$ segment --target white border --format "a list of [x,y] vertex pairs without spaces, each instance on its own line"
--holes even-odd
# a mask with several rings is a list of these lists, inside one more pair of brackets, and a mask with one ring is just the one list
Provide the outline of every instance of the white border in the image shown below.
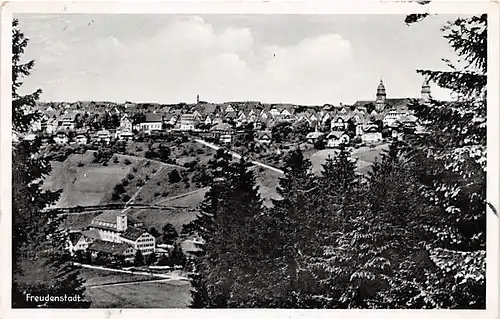
[[242,316],[277,317],[289,318],[294,317],[313,316],[317,318],[330,318],[334,315],[353,318],[379,316],[386,318],[401,316],[408,318],[447,318],[452,316],[467,319],[479,317],[498,318],[498,290],[499,283],[498,270],[498,240],[499,218],[487,209],[487,310],[481,311],[458,310],[432,311],[414,310],[274,310],[253,309],[245,310],[192,310],[170,309],[130,309],[120,310],[102,309],[80,310],[10,310],[11,260],[11,218],[10,213],[11,185],[11,61],[7,57],[11,57],[11,25],[13,13],[136,13],[159,14],[291,14],[396,14],[419,13],[477,14],[487,12],[489,16],[488,24],[488,131],[487,198],[499,210],[499,190],[499,109],[500,101],[498,91],[500,87],[499,74],[499,32],[500,26],[499,19],[500,7],[498,2],[445,0],[435,0],[425,7],[416,3],[388,1],[379,2],[362,0],[340,1],[247,1],[84,1],[74,2],[52,1],[20,1],[2,2],[1,11],[1,39],[0,118],[0,154],[2,154],[0,163],[0,239],[1,247],[0,256],[2,269],[0,302],[1,306],[0,317],[13,318],[48,318],[59,317],[87,318],[91,313],[94,318],[109,318],[116,316],[135,318],[146,313],[148,317],[162,317],[187,316],[211,318]]

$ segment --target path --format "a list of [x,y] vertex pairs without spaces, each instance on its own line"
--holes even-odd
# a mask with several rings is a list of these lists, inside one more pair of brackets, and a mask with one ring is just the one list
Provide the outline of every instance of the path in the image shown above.
[[158,164],[163,166],[161,167],[167,167],[180,169],[185,170],[186,168],[182,166],[174,164],[165,163],[157,160],[151,159],[149,159],[145,157],[138,156],[126,154],[120,154],[118,153],[116,154],[126,158],[140,160],[147,160],[153,163],[157,163]]
[[[284,171],[269,165],[253,160],[252,159],[251,163],[258,166],[277,172],[284,175]],[[201,139],[195,139],[193,140],[203,145],[213,149],[216,150],[220,149],[221,147],[215,144],[206,141]],[[231,151],[228,152],[234,157],[240,160],[241,156],[241,155],[235,152]]]
[[[146,184],[145,182],[143,185],[139,187],[139,188],[127,202],[126,202],[124,211],[128,209],[127,206],[128,205],[132,203]],[[163,170],[165,166],[163,166],[155,172],[152,176],[156,176],[157,175]]]
[[170,274],[162,274],[143,271],[135,271],[119,269],[110,268],[106,267],[91,265],[74,262],[73,264],[81,267],[84,268],[103,270],[107,271],[123,273],[138,275],[151,276],[160,278],[172,280],[188,280],[188,278],[177,274],[172,273]]
[[166,279],[146,280],[141,280],[125,282],[121,282],[111,283],[99,285],[88,286],[85,288],[100,288],[114,286],[120,286],[138,284],[142,283],[146,283],[165,282],[177,281],[180,279],[172,278],[168,278],[170,279]]

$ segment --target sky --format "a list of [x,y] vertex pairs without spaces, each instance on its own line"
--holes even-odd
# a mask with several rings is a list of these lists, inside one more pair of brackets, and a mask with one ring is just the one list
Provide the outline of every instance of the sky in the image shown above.
[[[352,103],[358,100],[374,100],[379,81],[383,78],[388,98],[419,97],[423,79],[415,69],[447,69],[441,58],[450,58],[454,56],[440,29],[445,22],[455,17],[450,15],[436,15],[409,26],[405,25],[403,15],[142,15],[83,14],[18,14],[20,28],[30,40],[24,55],[25,60],[35,59],[35,66],[30,76],[26,78],[21,92],[30,92],[42,88],[41,101],[73,101],[84,100],[125,102],[194,103],[198,94],[203,101],[213,102],[236,101],[259,101],[269,103],[290,103],[312,105]],[[448,99],[449,93],[431,84],[433,98]]]

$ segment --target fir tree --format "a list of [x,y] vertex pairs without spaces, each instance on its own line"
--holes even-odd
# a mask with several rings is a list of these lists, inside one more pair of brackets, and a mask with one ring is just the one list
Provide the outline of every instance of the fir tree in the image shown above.
[[[429,281],[438,283],[427,288],[441,297],[436,304],[443,307],[483,308],[485,304],[485,257],[486,235],[486,135],[487,25],[487,14],[465,18],[459,18],[449,23],[442,28],[444,35],[457,55],[458,61],[445,61],[450,71],[416,70],[430,81],[455,93],[455,98],[453,102],[431,101],[414,101],[412,107],[417,115],[424,123],[429,134],[423,139],[416,138],[410,141],[410,148],[415,157],[415,161],[430,163],[432,169],[422,174],[421,182],[425,187],[423,191],[428,201],[440,207],[444,216],[429,229],[438,237],[435,241],[429,243],[428,248],[432,258],[446,275],[438,276],[436,281],[430,274]],[[440,295],[440,291],[447,289],[454,292],[447,296]],[[409,16],[406,22],[415,22],[416,16]]]
[[[78,276],[78,270],[71,262],[67,253],[64,249],[66,234],[59,229],[60,219],[54,214],[44,211],[47,206],[53,203],[58,199],[60,192],[42,191],[41,187],[43,178],[52,171],[48,160],[40,151],[41,141],[39,137],[32,141],[22,139],[22,134],[28,131],[32,122],[38,118],[38,114],[32,110],[41,93],[41,89],[27,95],[19,95],[18,90],[22,84],[22,79],[29,75],[34,65],[34,61],[23,63],[21,59],[28,42],[18,27],[18,20],[14,18],[13,25],[12,95],[12,123],[13,135],[12,174],[12,233],[13,237],[12,248],[13,271],[12,302],[12,307],[87,307],[91,304],[85,301],[83,283]],[[29,303],[25,296],[28,292],[33,295],[60,295],[64,294],[80,296],[82,302],[56,302],[52,301],[41,304]]]
[[[216,307],[241,306],[241,302],[246,302],[247,294],[240,290],[234,291],[234,285],[238,286],[243,278],[247,278],[251,273],[255,273],[255,267],[259,266],[255,259],[255,251],[251,252],[252,240],[250,231],[252,228],[251,224],[256,216],[260,213],[261,205],[261,200],[257,190],[252,172],[248,171],[248,163],[243,159],[238,163],[231,163],[231,155],[220,149],[209,164],[214,176],[212,184],[203,201],[200,216],[193,222],[185,227],[183,232],[200,236],[205,242],[202,246],[202,251],[195,259],[195,274],[192,278],[193,292],[193,302],[192,307]],[[230,300],[234,297],[237,301]]]

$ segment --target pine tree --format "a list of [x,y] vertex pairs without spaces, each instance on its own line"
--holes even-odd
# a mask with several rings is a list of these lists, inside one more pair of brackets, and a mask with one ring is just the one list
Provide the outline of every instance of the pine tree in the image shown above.
[[[240,290],[234,291],[234,285],[238,286],[242,279],[253,273],[258,265],[255,261],[255,252],[251,251],[252,244],[251,225],[255,217],[260,213],[261,205],[261,200],[257,190],[252,172],[248,171],[248,163],[243,159],[238,163],[231,163],[231,155],[220,149],[209,164],[214,176],[210,190],[208,191],[202,204],[200,216],[193,222],[183,229],[183,233],[194,234],[203,238],[202,252],[195,259],[195,274],[192,278],[193,294],[193,301],[192,307],[217,307],[240,306],[247,298],[247,294]],[[234,297],[236,301],[230,300]]]
[[[442,28],[444,35],[457,55],[457,62],[445,60],[446,64],[450,67],[449,71],[416,70],[439,86],[453,91],[456,96],[453,102],[444,102],[431,99],[429,102],[415,101],[412,106],[416,114],[424,123],[429,134],[423,139],[414,138],[411,142],[411,149],[414,154],[426,154],[416,159],[424,158],[432,166],[432,170],[423,174],[421,180],[427,200],[440,207],[444,215],[431,229],[438,239],[429,243],[428,247],[432,258],[443,271],[439,280],[428,280],[439,283],[428,289],[437,293],[447,288],[454,292],[447,297],[443,296],[436,304],[444,307],[483,308],[485,300],[485,258],[486,236],[486,119],[487,43],[487,14],[465,18],[459,18],[449,23]],[[414,22],[417,17],[409,15],[407,22]]]
[[[34,65],[34,61],[23,63],[21,59],[28,42],[18,27],[18,19],[13,20],[12,101],[12,127],[14,136],[13,143],[12,166],[12,232],[13,238],[12,247],[13,272],[12,307],[87,307],[91,304],[85,301],[83,294],[82,280],[78,278],[78,270],[71,262],[67,253],[64,249],[66,234],[58,228],[61,221],[55,214],[43,211],[48,206],[58,199],[60,192],[42,191],[41,187],[43,179],[51,170],[49,161],[40,152],[41,141],[39,137],[32,141],[23,140],[22,135],[28,131],[33,121],[40,116],[32,110],[41,93],[41,89],[27,95],[19,95],[18,90],[22,84],[22,79],[29,75]],[[64,294],[81,296],[82,302],[49,302],[42,304],[29,303],[25,297],[26,293],[43,295],[50,294],[55,296]]]

